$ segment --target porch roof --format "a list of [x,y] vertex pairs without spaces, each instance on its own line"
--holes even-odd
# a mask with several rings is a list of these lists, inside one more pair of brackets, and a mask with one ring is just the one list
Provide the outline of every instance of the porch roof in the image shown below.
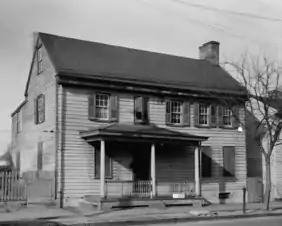
[[82,138],[89,142],[91,142],[103,139],[128,140],[150,141],[155,142],[164,142],[162,143],[172,142],[197,143],[209,139],[205,136],[200,136],[194,135],[187,133],[183,133],[164,128],[159,127],[155,125],[144,125],[124,124],[116,123],[111,125],[97,128],[90,129],[87,131],[81,131],[80,134]]

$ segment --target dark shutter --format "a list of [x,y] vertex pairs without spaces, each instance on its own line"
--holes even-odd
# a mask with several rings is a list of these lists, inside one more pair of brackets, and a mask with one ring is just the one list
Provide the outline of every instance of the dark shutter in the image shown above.
[[218,106],[218,125],[221,129],[222,128],[224,127],[223,122],[223,106]]
[[235,158],[235,147],[223,147],[223,176],[226,177],[235,177],[235,165],[236,167]]
[[43,95],[41,96],[42,100],[42,107],[41,112],[42,116],[40,117],[42,117],[42,121],[40,122],[44,122],[45,120],[45,96]]
[[43,142],[38,142],[37,151],[37,170],[41,171],[43,167]]
[[210,120],[210,127],[217,127],[217,106],[214,104],[211,105]]
[[118,121],[119,109],[119,99],[117,95],[113,95],[111,96],[110,97],[110,105],[111,117],[111,121],[115,121],[116,122]]
[[168,100],[166,103],[166,124],[171,124],[171,104]]
[[20,152],[19,150],[16,154],[16,167],[19,172],[20,170]]
[[90,95],[89,93],[88,100],[88,116],[89,120],[94,120],[95,118],[95,95],[96,94],[92,93]]
[[183,105],[183,125],[188,126],[190,126],[190,103],[188,102],[184,102]]
[[197,126],[199,125],[199,104],[197,103],[195,103],[193,104],[194,108],[194,125]]
[[95,150],[95,178],[98,178],[96,179],[100,178],[100,152],[99,150]]
[[201,169],[202,177],[206,178],[210,178],[212,175],[212,160],[210,156],[212,154],[208,152],[211,152],[211,149],[212,148],[203,146],[201,149]]
[[37,124],[38,124],[38,103],[37,105],[38,102],[36,98],[34,101],[34,123]]
[[232,127],[234,128],[238,128],[240,123],[239,118],[239,108],[238,106],[234,106],[232,109]]
[[143,109],[142,107],[143,113],[143,122],[144,124],[148,124],[149,122],[149,115],[148,111],[149,97],[143,97],[142,99],[143,101],[142,100]]

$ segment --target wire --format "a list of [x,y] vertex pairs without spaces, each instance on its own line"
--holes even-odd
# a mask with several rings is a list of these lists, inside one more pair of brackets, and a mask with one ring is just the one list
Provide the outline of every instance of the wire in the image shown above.
[[262,16],[257,15],[248,13],[238,12],[230,10],[223,9],[219,9],[214,7],[202,5],[190,3],[186,1],[178,0],[170,0],[181,4],[183,4],[192,7],[199,8],[207,10],[214,11],[222,13],[230,14],[232,15],[241,16],[253,19],[257,19],[270,21],[275,22],[282,22],[282,18],[278,18]]

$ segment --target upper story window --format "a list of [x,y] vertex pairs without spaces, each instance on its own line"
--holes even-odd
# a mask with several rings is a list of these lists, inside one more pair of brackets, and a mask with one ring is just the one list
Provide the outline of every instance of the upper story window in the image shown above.
[[215,127],[217,126],[217,106],[213,104],[203,103],[195,103],[194,106],[194,110],[195,110],[194,114],[195,124],[196,126]]
[[210,105],[206,104],[199,104],[199,124],[202,125],[209,125],[210,109]]
[[16,132],[19,133],[22,131],[22,111],[21,109],[18,113],[17,111],[16,118]]
[[166,102],[166,124],[173,125],[190,125],[190,103],[176,100],[171,100]]
[[40,45],[37,50],[37,74],[39,74],[43,72],[43,60],[42,49],[42,45]]
[[149,119],[148,114],[148,104],[149,98],[147,97],[139,96],[135,96],[134,99],[134,122],[137,123],[144,124],[148,124]]
[[118,111],[119,105],[118,100],[118,96],[109,94],[107,93],[90,93],[88,99],[88,115],[90,120],[95,120],[108,122],[109,121],[117,121],[119,112]]
[[109,120],[110,110],[109,103],[110,95],[106,94],[96,94],[96,97],[95,114],[96,112],[95,117],[98,119],[105,120]]
[[233,126],[232,125],[232,113],[231,109],[230,109],[227,107],[223,107],[223,125],[229,127]]
[[35,99],[34,104],[34,116],[35,124],[39,124],[44,122],[45,120],[45,99],[44,95],[40,95]]

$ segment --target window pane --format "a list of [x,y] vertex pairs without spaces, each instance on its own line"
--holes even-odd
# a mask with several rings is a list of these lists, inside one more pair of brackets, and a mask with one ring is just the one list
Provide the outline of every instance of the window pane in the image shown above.
[[135,97],[135,120],[142,120],[142,115],[143,111],[142,111],[143,109],[142,108],[143,104],[142,97]]
[[199,107],[199,124],[202,125],[208,125],[208,115],[209,117],[208,113],[209,105],[205,104],[200,104]]
[[232,111],[228,108],[224,107],[223,110],[223,124],[226,126],[231,126],[232,124]]

